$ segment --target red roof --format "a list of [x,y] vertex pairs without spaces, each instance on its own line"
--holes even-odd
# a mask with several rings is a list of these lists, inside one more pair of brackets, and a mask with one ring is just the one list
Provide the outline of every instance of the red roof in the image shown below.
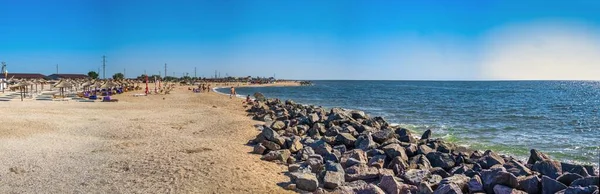
[[[47,76],[37,73],[39,74],[33,73],[8,73],[7,76],[7,78],[22,79],[37,79],[44,78]],[[4,78],[4,74],[0,74],[0,78]]]
[[48,76],[49,77],[53,79],[59,78],[70,79],[83,79],[88,78],[88,76],[83,74],[53,74]]

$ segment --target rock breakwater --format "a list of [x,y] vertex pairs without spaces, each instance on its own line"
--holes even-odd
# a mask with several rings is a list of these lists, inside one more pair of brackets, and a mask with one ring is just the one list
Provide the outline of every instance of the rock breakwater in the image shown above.
[[262,159],[287,165],[292,182],[287,188],[319,193],[472,193],[598,193],[598,175],[592,166],[561,163],[534,149],[527,161],[521,161],[513,157],[499,154],[491,150],[481,151],[464,148],[438,138],[432,138],[432,131],[428,130],[417,139],[408,129],[390,125],[383,117],[371,117],[362,111],[337,108],[326,110],[321,107],[301,105],[289,100],[284,102],[277,99],[270,99],[253,103],[247,111],[253,115],[253,119],[266,122],[261,126],[257,126],[262,132],[248,143],[254,147],[253,152],[262,155]]

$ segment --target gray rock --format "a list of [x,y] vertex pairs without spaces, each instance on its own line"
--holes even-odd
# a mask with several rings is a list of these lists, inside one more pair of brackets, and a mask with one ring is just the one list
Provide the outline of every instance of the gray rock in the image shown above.
[[336,125],[332,126],[328,128],[327,129],[324,133],[326,136],[337,136],[342,130],[342,128],[338,126],[334,126]]
[[414,144],[411,143],[403,145],[404,148],[406,153],[409,158],[418,155],[418,148],[417,144]]
[[281,149],[281,146],[274,142],[266,140],[264,140],[264,141],[260,143],[265,147],[270,150],[277,150]]
[[484,192],[483,184],[481,178],[480,179],[479,175],[476,175],[472,178],[471,178],[467,184],[468,189],[470,193],[483,192]]
[[287,163],[287,159],[289,158],[291,154],[289,150],[285,149],[283,150],[271,151],[268,153],[262,156],[261,159],[267,161],[279,161],[283,163]]
[[408,162],[410,166],[409,168],[414,169],[431,169],[432,167],[430,162],[425,155],[421,154],[418,155],[411,158],[410,158],[409,162]]
[[253,148],[253,153],[263,155],[265,152],[267,148],[260,143],[258,144],[256,144]]
[[310,113],[312,114],[308,114],[308,118],[310,122],[310,123],[314,123],[321,122],[321,120],[318,114],[314,113]]
[[269,140],[270,141],[274,141],[276,137],[279,137],[278,133],[272,129],[268,127],[264,127],[261,133],[265,139]]
[[417,194],[433,194],[434,191],[433,190],[431,186],[426,182],[421,182],[418,187],[418,191]]
[[393,176],[386,175],[381,177],[379,182],[378,186],[387,193],[390,194],[400,194],[400,190],[402,187],[402,183],[396,180],[394,176]]
[[481,178],[484,186],[484,190],[489,193],[493,192],[493,189],[495,185],[499,184],[511,187],[512,188],[516,188],[518,185],[518,180],[513,174],[503,171],[503,169],[495,169],[493,170],[482,170],[481,173]]
[[402,177],[405,182],[409,184],[417,186],[418,185],[422,182],[426,182],[432,175],[431,174],[428,170],[412,169],[408,169]]
[[368,165],[374,167],[379,168],[383,168],[386,159],[386,155],[378,155],[371,157],[371,158],[368,163]]
[[527,194],[526,192],[522,191],[509,187],[502,185],[497,185],[495,186],[494,186],[493,190],[495,194]]
[[331,161],[327,161],[325,164],[325,170],[327,171],[340,172],[344,172],[344,170],[341,164],[339,163],[338,163]]
[[310,146],[314,151],[316,154],[323,155],[330,153],[331,153],[332,149],[332,148],[328,143],[323,140],[320,140],[313,142]]
[[346,174],[345,175],[345,180],[350,182],[352,181],[361,180],[365,180],[374,179],[379,177],[379,171],[378,169],[374,167],[370,167],[364,164],[358,164],[345,169]]
[[431,133],[433,132],[429,129],[427,130],[423,133],[423,134],[421,138],[421,140],[425,140],[431,138]]
[[519,162],[514,160],[510,160],[512,161],[509,161],[503,165],[506,169],[508,173],[509,172],[518,177],[521,176],[528,176],[532,174],[530,169],[525,166]]
[[463,194],[463,193],[460,188],[456,185],[452,184],[446,184],[444,185],[440,185],[434,192],[434,194]]
[[540,152],[535,149],[531,149],[530,152],[530,156],[527,162],[527,164],[534,164],[539,161],[542,161],[550,159],[548,156]]
[[314,150],[311,147],[305,146],[301,151],[297,153],[298,156],[300,160],[304,161],[308,159],[310,155],[311,155],[315,154]]
[[555,179],[562,174],[562,170],[561,165],[559,162],[552,160],[544,160],[542,161],[538,161],[534,164],[532,170],[536,171],[553,179]]
[[571,185],[571,183],[578,179],[583,178],[581,175],[572,173],[565,173],[560,176],[556,178],[556,180],[566,185]]
[[487,150],[481,158],[480,158],[478,163],[480,164],[482,168],[487,169],[488,169],[495,165],[504,165],[505,162],[504,161],[500,156],[490,150]]
[[453,175],[453,176],[442,179],[439,184],[441,185],[448,184],[453,184],[458,186],[461,190],[466,191],[468,188],[468,183],[470,179],[466,176],[461,174],[456,174],[458,175]]
[[372,137],[370,134],[363,134],[365,135],[360,135],[357,139],[355,143],[355,147],[358,149],[362,149],[362,150],[366,151],[373,148],[376,148],[377,146]]
[[378,143],[382,143],[387,141],[393,137],[394,133],[392,130],[381,130],[372,134],[373,140]]
[[439,167],[435,167],[430,169],[429,169],[432,174],[440,175],[441,177],[445,178],[450,177],[450,174],[446,171],[443,169]]
[[286,126],[285,122],[281,121],[276,121],[272,123],[271,128],[274,130],[278,130],[276,131],[283,130],[287,127]]
[[[594,185],[590,185],[592,186],[583,187],[579,186],[569,187],[566,189],[562,191],[564,194],[593,194],[593,193],[598,191],[598,186]],[[560,191],[557,193],[561,193]]]
[[309,191],[309,192],[316,191],[318,187],[318,181],[316,176],[314,175],[316,174],[308,173],[300,173],[302,174],[297,175],[295,179],[295,183],[297,188],[302,190]]
[[[334,193],[348,194],[352,193],[369,194],[385,194],[385,193],[382,189],[377,186],[376,185],[367,183],[363,181],[360,181],[360,184],[358,184],[346,185],[338,188]],[[359,181],[354,181],[357,182]]]
[[338,144],[342,144],[348,147],[350,147],[354,146],[357,140],[355,137],[348,133],[338,133],[336,137],[336,141]]
[[403,147],[398,144],[391,144],[382,148],[382,149],[386,154],[389,158],[394,158],[398,156],[402,157],[403,160],[408,160],[408,157]]
[[296,153],[304,148],[303,144],[300,142],[300,138],[299,137],[297,138],[292,138],[290,142],[291,142],[289,146],[289,149],[291,153]]
[[421,154],[426,155],[429,153],[435,151],[432,148],[424,144],[417,146],[417,154]]
[[324,185],[323,183],[324,188],[331,189],[335,189],[340,186],[345,182],[344,173],[345,172],[326,171],[323,179]]
[[347,147],[344,145],[337,145],[332,148],[335,150],[337,150],[341,153],[345,153],[347,151]]
[[362,111],[361,111],[354,110],[350,112],[351,115],[353,119],[368,119],[368,116]]
[[368,160],[367,154],[362,150],[360,149],[354,149],[347,152],[343,154],[340,160],[340,163],[346,168],[353,165],[350,165],[346,164],[349,159],[355,159],[358,163],[367,164]]
[[299,164],[291,164],[289,165],[288,166],[288,172],[297,172],[301,167],[301,165]]
[[529,176],[527,177],[519,177],[518,180],[519,184],[517,188],[520,190],[522,190],[528,193],[539,193],[541,189],[540,186],[541,186],[541,182],[539,178],[536,176]]
[[567,186],[547,176],[542,176],[542,181],[541,179],[542,187],[542,194],[553,194],[557,192],[567,188]]
[[578,179],[572,182],[570,186],[580,186],[584,187],[592,185],[599,185],[599,177],[597,176],[589,176],[591,177],[586,177]]
[[450,154],[446,153],[436,152],[431,152],[426,155],[427,159],[428,159],[433,167],[440,167],[448,170],[455,166],[455,162],[453,158]]
[[[318,173],[322,170],[324,169],[324,165],[322,159],[322,158],[313,157],[309,157],[309,159],[305,161],[305,165],[310,166],[312,170],[313,173]],[[321,155],[316,155],[319,156]]]
[[586,168],[580,165],[576,165],[565,163],[561,163],[561,165],[563,173],[567,172],[577,174],[582,176],[583,177],[591,176],[590,175]]

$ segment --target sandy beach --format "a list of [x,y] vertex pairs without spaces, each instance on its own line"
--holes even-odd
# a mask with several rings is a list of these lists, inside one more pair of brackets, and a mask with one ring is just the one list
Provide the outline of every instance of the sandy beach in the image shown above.
[[261,122],[249,119],[242,104],[242,99],[230,99],[226,96],[215,93],[193,93],[187,90],[187,86],[180,86],[168,95],[153,95],[141,97],[132,97],[133,92],[113,96],[121,101],[116,103],[86,102],[21,101],[15,100],[0,103],[0,109],[5,110],[0,119],[0,191],[6,193],[287,193],[278,183],[289,182],[289,178],[283,174],[288,167],[260,160],[261,155],[249,154],[253,148],[245,144],[260,132],[252,126]]

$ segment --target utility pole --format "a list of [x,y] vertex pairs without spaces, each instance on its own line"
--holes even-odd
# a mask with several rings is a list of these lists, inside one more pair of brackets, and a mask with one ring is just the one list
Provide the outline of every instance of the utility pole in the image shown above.
[[197,69],[195,66],[194,71],[194,77],[197,78]]
[[105,72],[105,65],[106,59],[105,61],[106,56],[103,55],[102,57],[103,59],[103,79],[106,79]]
[[148,76],[147,75],[146,70],[144,70],[144,75]]
[[122,77],[126,78],[126,69],[124,67],[124,73],[123,74],[124,76]]
[[165,71],[164,69],[165,75],[166,78],[167,74],[167,63],[165,63],[164,67]]
[[216,80],[217,76],[217,70],[215,70],[215,74],[214,77]]
[[[161,71],[159,71],[159,77],[162,77]],[[165,76],[166,78],[166,75]]]
[[56,64],[56,74],[60,73],[59,72],[58,64]]

